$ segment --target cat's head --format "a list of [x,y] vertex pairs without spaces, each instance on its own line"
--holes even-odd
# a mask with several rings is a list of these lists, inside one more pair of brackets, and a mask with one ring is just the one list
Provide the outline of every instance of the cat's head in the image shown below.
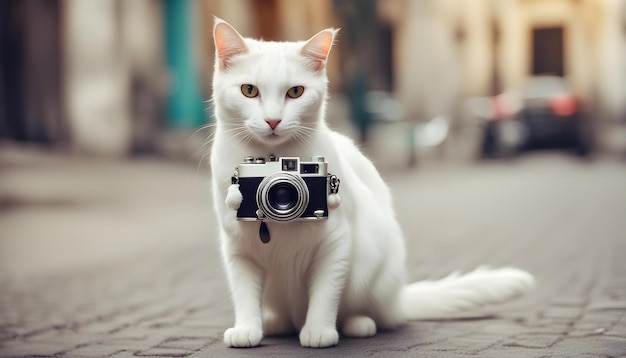
[[214,39],[216,51],[215,68],[213,83],[214,99],[218,123],[231,132],[231,136],[245,142],[254,141],[265,146],[275,146],[294,141],[305,142],[323,118],[323,113],[327,92],[326,62],[337,31],[332,29],[323,30],[307,41],[297,42],[269,42],[243,38],[232,26],[220,19],[216,18],[214,29]]

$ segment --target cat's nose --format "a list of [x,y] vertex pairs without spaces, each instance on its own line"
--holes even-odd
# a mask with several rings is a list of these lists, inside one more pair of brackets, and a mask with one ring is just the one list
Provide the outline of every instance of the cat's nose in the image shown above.
[[273,131],[281,121],[281,119],[265,119],[265,120],[271,128]]

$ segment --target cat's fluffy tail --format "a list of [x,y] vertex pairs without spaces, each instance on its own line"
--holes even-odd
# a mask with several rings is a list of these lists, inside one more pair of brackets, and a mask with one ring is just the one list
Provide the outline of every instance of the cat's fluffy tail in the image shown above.
[[434,281],[422,281],[413,283],[405,287],[401,296],[401,302],[408,320],[453,318],[475,316],[483,306],[509,300],[530,290],[534,285],[534,277],[527,272],[513,268],[490,269],[485,267],[479,267],[478,269],[463,275],[456,272],[440,280]]

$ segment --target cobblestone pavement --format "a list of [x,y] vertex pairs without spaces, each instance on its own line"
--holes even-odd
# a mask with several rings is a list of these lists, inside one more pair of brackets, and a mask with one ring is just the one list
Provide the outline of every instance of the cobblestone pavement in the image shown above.
[[586,163],[561,155],[533,155],[509,162],[498,162],[469,166],[436,166],[407,173],[390,172],[385,175],[395,194],[398,213],[407,237],[409,276],[414,279],[438,278],[456,269],[469,270],[483,263],[493,266],[513,265],[530,271],[537,277],[538,287],[528,296],[492,309],[481,319],[412,322],[396,332],[383,332],[370,339],[342,339],[335,349],[312,350],[299,347],[296,337],[264,339],[262,347],[246,350],[224,348],[221,333],[232,324],[232,310],[218,255],[206,175],[187,165],[146,160],[103,162],[65,159],[59,156],[21,155],[0,156],[0,357],[260,357],[264,356],[347,357],[479,356],[484,357],[626,357],[626,216],[626,166],[622,163],[600,160]]

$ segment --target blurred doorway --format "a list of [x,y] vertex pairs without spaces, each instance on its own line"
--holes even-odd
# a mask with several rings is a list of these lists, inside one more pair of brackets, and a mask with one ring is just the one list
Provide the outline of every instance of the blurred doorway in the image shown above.
[[532,75],[546,74],[560,76],[564,76],[563,27],[555,27],[553,28],[539,28],[533,29],[532,39],[533,43],[533,60]]
[[20,0],[0,1],[0,139],[46,143],[67,140],[69,136],[68,129],[63,119],[63,101],[61,61],[61,20],[62,5],[58,0],[46,1]]

